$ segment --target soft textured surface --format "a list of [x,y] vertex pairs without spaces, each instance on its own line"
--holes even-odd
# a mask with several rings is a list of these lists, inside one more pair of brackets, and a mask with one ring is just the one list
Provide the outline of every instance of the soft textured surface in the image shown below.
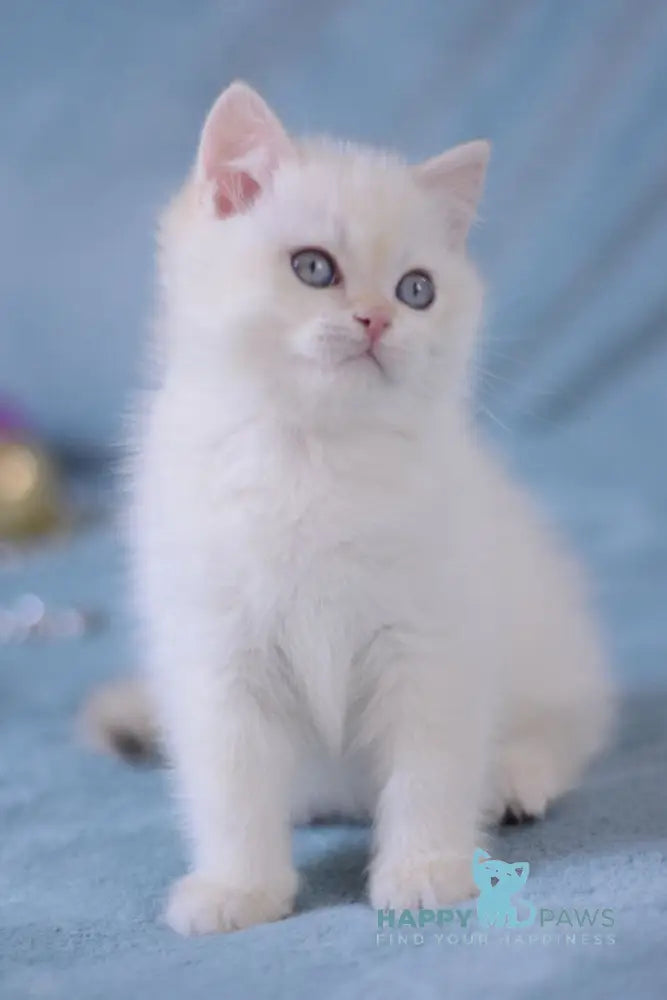
[[21,568],[0,573],[0,603],[28,589],[54,602],[81,601],[108,610],[111,626],[87,640],[0,649],[0,815],[0,995],[4,999],[85,997],[89,1000],[139,997],[149,992],[166,1000],[224,998],[324,997],[339,1000],[411,996],[423,1000],[445,997],[621,998],[631,990],[643,1000],[665,996],[664,926],[667,915],[667,762],[665,658],[667,648],[661,596],[667,583],[667,546],[659,540],[660,521],[646,508],[624,535],[613,529],[630,498],[592,489],[576,496],[560,516],[582,540],[598,571],[601,606],[616,648],[616,669],[624,685],[623,718],[616,750],[595,768],[585,786],[559,805],[544,824],[503,832],[495,842],[500,858],[529,861],[533,867],[525,895],[539,907],[613,908],[615,943],[451,944],[376,944],[377,917],[362,901],[367,831],[362,828],[317,827],[295,833],[294,845],[304,881],[297,914],[285,921],[224,937],[182,940],[157,922],[164,890],[184,863],[161,771],[134,769],[84,752],[72,738],[72,717],[83,693],[102,677],[126,666],[130,654],[129,627],[123,612],[120,560],[109,528],[81,534],[63,548],[34,553]]

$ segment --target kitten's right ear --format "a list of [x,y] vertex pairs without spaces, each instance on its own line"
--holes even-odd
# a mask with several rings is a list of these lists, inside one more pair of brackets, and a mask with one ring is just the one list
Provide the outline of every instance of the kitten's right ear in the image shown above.
[[293,154],[294,147],[278,119],[257,92],[242,82],[234,82],[220,95],[210,111],[203,127],[196,164],[196,178],[206,197],[211,199],[215,213],[220,219],[242,212],[259,194],[282,159]]

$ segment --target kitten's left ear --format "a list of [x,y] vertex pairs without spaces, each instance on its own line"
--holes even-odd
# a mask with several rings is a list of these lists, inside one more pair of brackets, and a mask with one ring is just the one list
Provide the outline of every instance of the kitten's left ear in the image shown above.
[[452,245],[460,248],[464,245],[482,193],[484,178],[490,154],[490,143],[485,140],[476,140],[455,147],[413,168],[414,175],[420,185],[442,199],[446,214]]
[[203,127],[196,164],[196,177],[207,197],[212,197],[215,214],[222,219],[240,212],[255,200],[282,159],[293,154],[294,147],[281,123],[258,93],[242,81],[233,83],[220,95],[210,111]]

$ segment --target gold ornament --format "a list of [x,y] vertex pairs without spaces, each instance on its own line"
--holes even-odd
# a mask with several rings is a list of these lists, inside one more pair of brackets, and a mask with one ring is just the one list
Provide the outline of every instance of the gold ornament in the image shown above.
[[31,443],[0,439],[0,538],[11,539],[21,539],[50,532],[64,522],[64,512],[61,500],[57,474],[54,465],[43,451]]

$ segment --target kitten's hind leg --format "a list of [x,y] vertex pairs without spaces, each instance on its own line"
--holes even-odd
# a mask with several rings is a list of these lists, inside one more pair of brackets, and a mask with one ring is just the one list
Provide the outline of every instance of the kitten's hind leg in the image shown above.
[[504,812],[500,818],[500,826],[512,826],[527,825],[535,822],[538,817],[534,815],[525,812],[519,807],[507,805]]
[[491,822],[500,822],[506,825],[515,825],[543,818],[549,805],[555,800],[575,786],[588,762],[604,741],[608,722],[601,712],[571,710],[547,713],[534,707],[521,715],[521,724],[508,732],[497,748],[496,763],[487,802],[486,815]]
[[558,775],[557,756],[549,745],[535,739],[519,738],[510,742],[501,749],[497,777],[497,786],[495,794],[497,819],[505,825],[517,825],[524,822],[530,822],[544,817],[548,804],[569,786],[564,775]]

